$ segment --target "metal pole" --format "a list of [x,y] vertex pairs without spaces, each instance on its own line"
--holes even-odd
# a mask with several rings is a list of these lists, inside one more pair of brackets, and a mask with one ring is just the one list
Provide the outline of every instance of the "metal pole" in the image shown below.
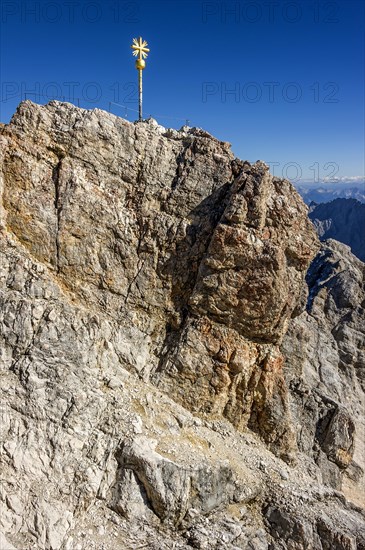
[[143,116],[142,115],[142,105],[143,95],[142,76],[142,71],[143,70],[139,69],[139,110],[139,121],[142,121]]
[[142,80],[142,72],[146,65],[145,61],[144,59],[148,56],[149,48],[147,48],[147,42],[142,39],[142,37],[137,38],[139,39],[134,38],[133,43],[131,47],[133,51],[133,56],[137,57],[135,65],[139,73],[139,121],[142,121],[143,117],[142,106],[143,95]]

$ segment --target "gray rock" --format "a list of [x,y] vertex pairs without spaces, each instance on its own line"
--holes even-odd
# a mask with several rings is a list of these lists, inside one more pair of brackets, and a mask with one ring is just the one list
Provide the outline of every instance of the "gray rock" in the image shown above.
[[[365,266],[350,251],[348,247],[334,240],[330,240],[325,243],[309,269],[307,277],[309,292],[307,311],[292,321],[282,345],[282,352],[286,356],[285,375],[289,388],[292,413],[298,424],[297,439],[300,450],[313,457],[321,469],[324,482],[338,489],[342,488],[349,497],[360,505],[364,505],[363,492],[356,488],[365,466],[363,448],[364,418],[363,410],[365,365],[365,347],[364,278]],[[351,483],[351,475],[343,477],[343,473],[354,461],[357,466],[357,482]]]
[[[307,215],[307,209],[289,182],[272,177],[263,162],[252,164],[234,158],[228,145],[200,129],[165,130],[153,121],[133,124],[99,110],[87,111],[58,101],[40,107],[28,101],[21,103],[10,124],[0,127],[0,254],[1,491],[1,527],[8,544],[16,549],[71,550],[78,548],[113,550],[138,548],[187,550],[195,545],[216,550],[287,548],[293,536],[298,548],[307,544],[363,544],[364,518],[359,508],[322,484],[326,473],[338,489],[345,470],[347,496],[357,503],[363,462],[359,456],[359,422],[364,378],[361,321],[363,317],[362,264],[336,243],[319,256],[309,272],[310,308],[305,313],[305,272],[319,245]],[[284,377],[284,354],[288,359]]]

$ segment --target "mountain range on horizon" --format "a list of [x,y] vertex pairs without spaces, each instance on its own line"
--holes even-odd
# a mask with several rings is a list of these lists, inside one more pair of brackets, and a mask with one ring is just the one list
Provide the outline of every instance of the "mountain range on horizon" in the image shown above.
[[319,203],[323,203],[330,202],[338,198],[345,199],[355,199],[361,203],[365,203],[365,188],[364,184],[354,184],[350,182],[346,183],[341,183],[329,184],[331,183],[306,184],[301,182],[293,184],[307,205],[311,204],[312,202]]

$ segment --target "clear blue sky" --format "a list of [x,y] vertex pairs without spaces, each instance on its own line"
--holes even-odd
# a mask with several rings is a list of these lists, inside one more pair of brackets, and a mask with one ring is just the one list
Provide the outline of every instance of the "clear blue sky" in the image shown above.
[[[15,1],[1,3],[1,122],[8,122],[20,99],[28,91],[28,99],[36,99],[32,91],[50,96],[77,98],[82,107],[109,109],[109,102],[124,104],[137,110],[136,81],[137,76],[130,48],[132,38],[141,35],[148,41],[151,50],[144,73],[144,113],[153,115],[165,126],[179,127],[189,118],[191,125],[205,128],[219,138],[231,142],[235,155],[251,161],[261,159],[272,164],[276,174],[295,179],[299,175],[308,180],[334,175],[341,177],[364,176],[364,2],[360,0],[313,1],[247,0],[236,1],[142,0],[129,1],[73,0]],[[113,112],[124,117],[124,109],[113,104]],[[137,113],[129,110],[128,118],[135,119]],[[37,102],[47,103],[47,98],[38,97]],[[164,118],[160,114],[182,119]]]

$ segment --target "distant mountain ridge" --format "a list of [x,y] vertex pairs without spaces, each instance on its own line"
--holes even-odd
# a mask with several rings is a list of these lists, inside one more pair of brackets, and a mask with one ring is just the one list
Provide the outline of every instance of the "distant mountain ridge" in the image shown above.
[[327,183],[326,185],[320,185],[316,187],[301,185],[296,185],[296,189],[302,197],[306,204],[310,204],[312,202],[321,203],[330,202],[338,198],[349,199],[355,199],[361,203],[365,203],[365,190],[363,186],[357,186],[351,187],[343,185],[339,186],[335,185],[329,188]]
[[318,234],[321,240],[334,239],[350,246],[352,251],[360,260],[365,261],[365,242],[364,238],[365,232],[365,205],[357,200],[349,199],[339,198],[327,203],[315,204],[310,205],[310,211],[309,216],[316,228]]

